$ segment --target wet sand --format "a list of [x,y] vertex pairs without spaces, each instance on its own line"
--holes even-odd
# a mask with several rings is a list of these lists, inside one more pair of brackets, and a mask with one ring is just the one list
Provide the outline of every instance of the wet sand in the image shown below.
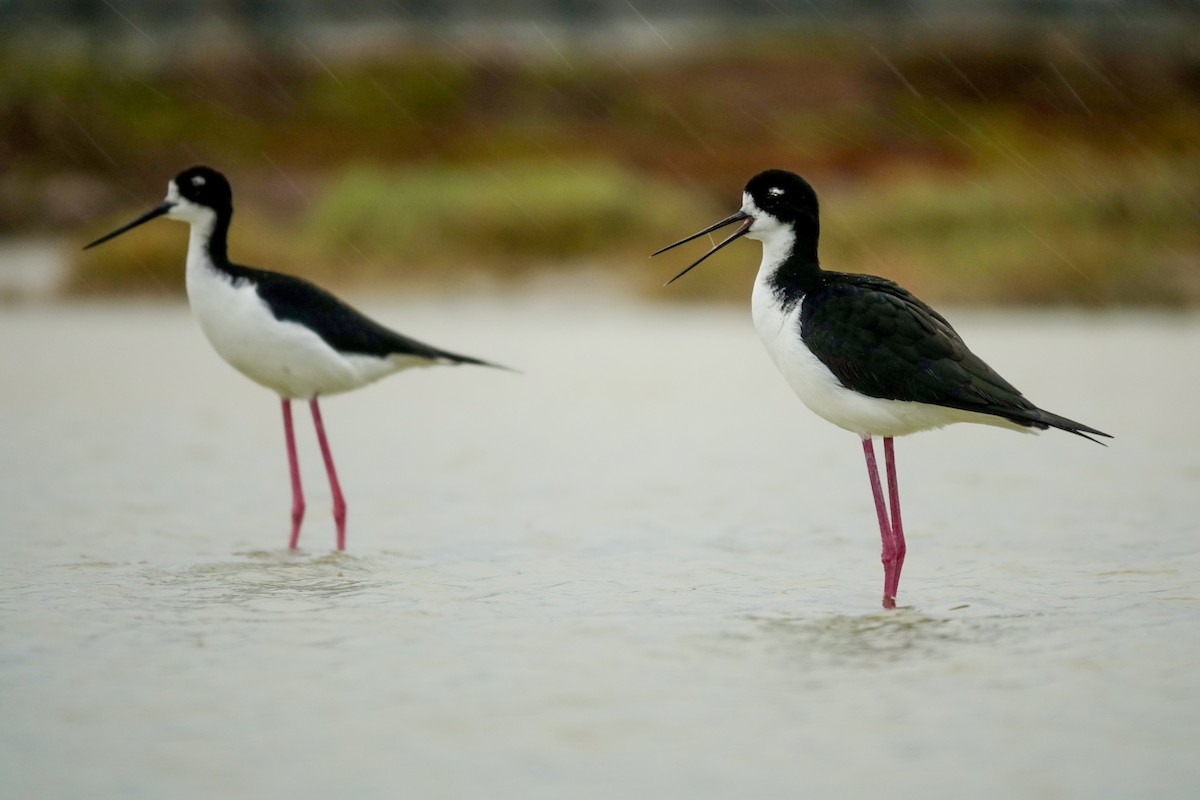
[[878,535],[857,440],[813,417],[794,399],[763,353],[744,309],[651,307],[604,295],[544,295],[531,298],[359,300],[374,316],[419,339],[521,368],[520,376],[472,367],[409,372],[322,404],[349,505],[349,553],[334,555],[328,492],[307,412],[296,409],[309,511],[298,554],[285,551],[290,496],[277,400],[220,362],[181,305],[97,305],[6,308],[0,316],[0,544],[0,794],[7,797],[645,797],[1192,797],[1200,774],[1193,750],[1200,734],[1198,545],[1200,319],[1194,315],[951,312],[950,317],[977,352],[1042,406],[1116,434],[1108,449],[1056,431],[1035,437],[965,425],[897,442],[909,551],[899,599],[911,609],[882,614]]

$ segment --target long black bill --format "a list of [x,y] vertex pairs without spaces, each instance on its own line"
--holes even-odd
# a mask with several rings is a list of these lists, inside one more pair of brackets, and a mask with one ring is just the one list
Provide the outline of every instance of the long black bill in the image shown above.
[[671,284],[719,250],[747,233],[754,221],[753,217],[743,211],[739,211],[720,221],[694,234],[665,247],[652,254],[652,257],[703,236],[735,222],[742,221],[742,223],[734,233],[713,247],[697,260],[668,281],[665,285]]
[[165,200],[163,203],[123,226],[99,238],[84,246],[84,250],[94,247],[110,240],[138,226],[167,213],[174,207],[174,203]]

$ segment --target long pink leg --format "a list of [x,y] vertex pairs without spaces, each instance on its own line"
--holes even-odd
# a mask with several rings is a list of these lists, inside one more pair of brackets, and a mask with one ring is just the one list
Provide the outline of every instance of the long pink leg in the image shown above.
[[895,568],[890,593],[894,599],[898,594],[898,585],[906,553],[906,547],[901,516],[900,502],[895,462],[893,441],[892,437],[884,437],[885,465],[889,491],[890,521],[895,557]]
[[345,531],[346,505],[337,476],[330,448],[326,436],[319,408],[317,396],[313,396],[310,401],[311,410],[331,489],[333,500],[333,513],[337,528],[337,547],[339,551],[345,550]]
[[290,402],[289,398],[281,398],[282,409],[292,489],[292,528],[289,543],[289,549],[296,549],[301,526],[305,512],[305,505],[298,463]]
[[882,545],[882,553],[881,558],[885,572],[883,602],[883,608],[895,608],[894,588],[896,581],[896,557],[890,522],[878,471],[873,442],[870,436],[862,436],[862,445],[877,513]]

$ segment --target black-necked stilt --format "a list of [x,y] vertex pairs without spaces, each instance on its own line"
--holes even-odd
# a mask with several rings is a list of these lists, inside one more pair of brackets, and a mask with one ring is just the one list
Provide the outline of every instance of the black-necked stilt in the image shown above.
[[305,398],[309,403],[332,493],[338,550],[345,550],[345,506],[320,412],[318,397],[356,389],[398,371],[412,367],[446,364],[499,365],[441,350],[394,332],[365,316],[326,291],[302,278],[234,264],[227,257],[227,235],[233,211],[231,186],[221,172],[200,165],[184,171],[169,182],[166,200],[142,216],[85,246],[91,248],[162,215],[191,225],[186,264],[186,287],[191,309],[217,354],[250,379],[276,392],[281,400],[293,497],[290,548],[296,548],[305,507],[297,460],[290,401]]
[[[755,175],[744,188],[742,209],[713,225],[658,251],[654,256],[730,224],[740,223],[738,229],[669,281],[674,281],[732,241],[744,236],[762,241],[763,254],[752,295],[753,322],[769,354],[802,402],[824,419],[861,437],[881,535],[885,608],[893,608],[906,549],[902,526],[892,438],[959,422],[976,422],[1029,432],[1054,427],[1088,438],[1109,434],[1038,408],[966,347],[960,336],[938,312],[892,281],[877,276],[823,271],[818,262],[819,213],[816,193],[802,177],[775,168]],[[874,451],[872,436],[883,437],[889,499],[885,502]]]

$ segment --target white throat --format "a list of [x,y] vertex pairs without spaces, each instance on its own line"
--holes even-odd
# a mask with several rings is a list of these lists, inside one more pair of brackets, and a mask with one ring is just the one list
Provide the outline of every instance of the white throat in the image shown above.
[[747,238],[758,240],[762,243],[763,251],[754,289],[753,304],[757,308],[767,303],[775,301],[774,293],[769,280],[792,253],[795,243],[795,234],[792,228],[759,209],[749,194],[744,192],[742,210],[754,218],[754,222],[746,235]]
[[190,228],[187,258],[189,270],[194,259],[202,259],[209,264],[209,244],[215,225],[215,215],[210,213],[206,217],[194,218],[190,222]]
[[166,200],[173,204],[167,215],[170,218],[188,223],[190,228],[187,256],[187,271],[190,283],[194,273],[202,268],[213,269],[209,251],[209,244],[215,227],[217,216],[213,209],[192,202],[182,197],[174,180],[169,183]]

